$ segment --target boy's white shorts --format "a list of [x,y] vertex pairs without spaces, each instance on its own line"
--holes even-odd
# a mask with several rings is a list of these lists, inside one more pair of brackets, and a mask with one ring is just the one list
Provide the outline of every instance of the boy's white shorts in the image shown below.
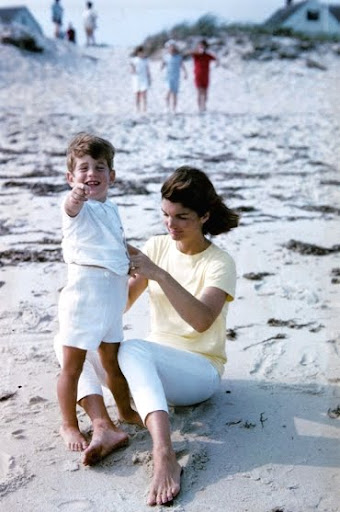
[[61,292],[59,300],[59,332],[58,337],[62,345],[74,347],[86,350],[96,350],[101,342],[116,343],[123,341],[123,314],[126,306],[128,289],[128,275],[121,276],[102,268],[69,264],[68,269],[68,282]]

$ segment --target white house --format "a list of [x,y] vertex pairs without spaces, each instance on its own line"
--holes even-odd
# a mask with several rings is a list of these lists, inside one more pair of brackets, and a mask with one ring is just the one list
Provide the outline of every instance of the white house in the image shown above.
[[23,6],[16,7],[0,8],[0,23],[6,25],[10,25],[16,23],[22,25],[28,29],[30,33],[34,34],[38,34],[42,35],[43,32],[39,24],[30,12],[27,7]]
[[275,12],[263,25],[271,30],[280,29],[290,29],[295,32],[304,33],[310,35],[322,35],[320,34],[340,36],[340,4],[336,4],[332,5],[320,2],[316,0],[310,0],[295,2],[291,0],[286,0],[283,7]]

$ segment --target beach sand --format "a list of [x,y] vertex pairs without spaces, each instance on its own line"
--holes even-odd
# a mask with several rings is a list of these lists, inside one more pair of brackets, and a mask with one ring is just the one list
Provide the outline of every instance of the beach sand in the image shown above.
[[[1,44],[0,221],[1,358],[0,381],[0,511],[13,512],[140,512],[151,509],[144,502],[151,472],[150,439],[146,429],[122,425],[130,436],[129,446],[113,453],[95,467],[83,467],[79,453],[67,452],[58,433],[60,418],[56,395],[56,382],[59,369],[53,349],[53,337],[57,330],[57,297],[65,281],[65,266],[61,260],[60,200],[67,189],[65,178],[65,149],[71,136],[86,129],[110,139],[117,149],[116,164],[117,182],[109,194],[119,205],[128,240],[140,248],[150,235],[162,233],[159,185],[178,166],[189,163],[205,170],[229,205],[241,213],[241,227],[214,240],[236,259],[238,277],[236,298],[229,311],[227,348],[228,358],[220,392],[207,402],[194,407],[170,409],[174,446],[184,470],[181,492],[171,509],[180,512],[281,512],[340,512],[340,416],[339,363],[340,248],[339,101],[340,57],[329,47],[320,47],[294,60],[242,60],[243,47],[229,42],[228,51],[220,50],[221,66],[213,69],[207,114],[198,115],[190,61],[187,65],[190,78],[181,82],[178,115],[165,113],[165,84],[158,59],[151,62],[153,81],[147,115],[135,115],[126,48],[71,48],[65,43],[47,42],[44,54],[32,54]],[[126,338],[146,335],[148,327],[148,303],[145,295],[125,317]],[[79,409],[80,428],[90,437],[90,425],[84,413]],[[117,419],[113,398],[105,394],[111,417]],[[325,70],[311,66],[307,59],[323,63]]]

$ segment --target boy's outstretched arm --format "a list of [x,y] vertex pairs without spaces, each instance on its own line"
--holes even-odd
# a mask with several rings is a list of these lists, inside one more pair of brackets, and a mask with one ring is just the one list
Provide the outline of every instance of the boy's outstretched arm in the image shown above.
[[88,200],[90,189],[86,184],[76,184],[72,189],[67,196],[64,204],[65,212],[71,217],[77,216],[83,206],[84,202]]

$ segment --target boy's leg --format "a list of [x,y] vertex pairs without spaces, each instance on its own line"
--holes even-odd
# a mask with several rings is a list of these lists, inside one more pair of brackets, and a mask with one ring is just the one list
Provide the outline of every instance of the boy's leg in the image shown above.
[[166,95],[166,106],[168,111],[170,111],[170,103],[171,91],[169,88]]
[[73,451],[82,451],[87,447],[88,443],[81,433],[79,429],[76,412],[77,394],[77,388],[79,377],[81,373],[86,354],[85,350],[67,346],[63,346],[63,363],[57,385],[57,393],[62,416],[62,424],[60,429],[60,433],[69,449]]
[[202,112],[204,108],[203,95],[203,90],[201,87],[199,90],[199,108],[200,112]]
[[129,423],[136,423],[143,427],[143,423],[138,413],[131,408],[129,388],[126,380],[120,369],[118,362],[118,355],[119,343],[108,343],[102,342],[98,350],[102,364],[106,373],[106,384],[112,393],[116,403],[120,420]]
[[142,94],[143,107],[143,111],[146,112],[147,110],[147,91],[143,91]]
[[[102,367],[98,353],[89,351],[86,356],[81,375],[78,384],[78,394],[77,398],[79,406],[83,408],[91,420],[93,432],[91,442],[85,450],[83,454],[83,461],[84,465],[91,465],[95,464],[115,450],[128,442],[128,435],[120,429],[112,422],[105,405],[102,394],[102,386],[105,385],[105,373]],[[60,338],[56,336],[54,346],[61,367],[63,363],[62,352],[63,348],[60,342]]]
[[208,92],[208,88],[203,88],[202,95],[202,103],[203,111],[207,110],[206,109],[207,103]]
[[140,110],[140,102],[141,96],[140,96],[141,94],[138,90],[135,94],[136,106],[136,111],[139,112]]
[[176,112],[177,106],[177,93],[173,92],[173,112]]
[[94,394],[85,397],[79,401],[79,405],[84,408],[92,423],[93,431],[91,442],[84,452],[83,459],[84,465],[91,465],[95,464],[108,455],[114,450],[126,445],[128,442],[128,435],[124,432],[115,426],[108,414],[102,395]]

